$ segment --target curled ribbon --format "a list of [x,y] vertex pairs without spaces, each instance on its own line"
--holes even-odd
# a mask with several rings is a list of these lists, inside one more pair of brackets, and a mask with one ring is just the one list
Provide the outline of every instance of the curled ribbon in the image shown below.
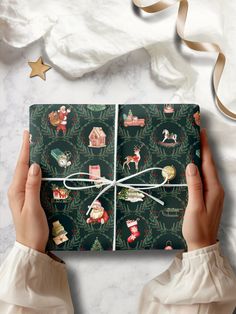
[[212,80],[214,91],[215,99],[215,103],[220,112],[232,120],[236,120],[236,113],[235,113],[225,106],[219,98],[218,93],[218,89],[221,78],[225,65],[226,61],[226,57],[221,49],[218,45],[214,43],[200,42],[191,41],[184,38],[184,33],[185,25],[187,17],[188,9],[188,0],[167,0],[159,1],[153,4],[146,6],[142,5],[139,0],[133,0],[133,3],[138,7],[148,13],[153,13],[161,11],[179,2],[179,8],[177,17],[176,26],[177,33],[183,43],[188,47],[194,50],[199,51],[210,52],[214,52],[218,53],[218,57],[214,67],[213,73]]
[[[73,190],[84,190],[96,187],[96,188],[100,188],[104,185],[106,185],[98,194],[95,198],[91,203],[86,214],[87,216],[91,209],[94,202],[103,194],[112,187],[117,186],[134,190],[143,194],[151,198],[163,206],[164,202],[158,198],[155,197],[143,191],[143,190],[152,189],[158,188],[165,185],[166,186],[174,187],[175,186],[187,186],[187,184],[165,184],[168,180],[168,174],[164,175],[164,180],[159,184],[125,183],[127,184],[121,183],[130,179],[150,171],[157,170],[161,170],[164,174],[166,169],[159,167],[151,167],[153,168],[148,168],[118,180],[110,180],[106,178],[95,175],[91,173],[82,172],[78,172],[71,174],[64,178],[44,178],[41,180],[48,181],[62,181],[66,189]],[[67,181],[88,182],[92,182],[96,185],[76,186],[67,185]],[[82,178],[73,178],[82,175],[90,176],[94,177],[90,179]]]
[[[70,175],[66,177],[63,181],[64,186],[69,189],[74,190],[80,190],[97,187],[98,188],[104,185],[108,185],[102,189],[95,198],[90,205],[86,214],[87,215],[88,215],[91,209],[94,202],[104,193],[111,188],[111,187],[116,186],[122,187],[134,190],[138,192],[140,192],[151,198],[163,206],[164,202],[157,198],[143,191],[143,190],[148,189],[152,189],[160,187],[164,185],[168,180],[168,176],[166,174],[165,178],[162,183],[158,184],[143,184],[125,183],[127,184],[122,183],[132,178],[153,170],[160,170],[165,171],[165,169],[158,167],[153,167],[141,171],[126,177],[122,178],[118,180],[110,180],[99,176],[84,172],[78,172]],[[77,187],[68,186],[66,182],[67,181],[71,179],[73,177],[79,175],[90,175],[94,177],[93,179],[78,178],[76,179],[77,181],[88,182],[94,182],[94,183],[98,182],[98,184],[94,185],[87,186]]]

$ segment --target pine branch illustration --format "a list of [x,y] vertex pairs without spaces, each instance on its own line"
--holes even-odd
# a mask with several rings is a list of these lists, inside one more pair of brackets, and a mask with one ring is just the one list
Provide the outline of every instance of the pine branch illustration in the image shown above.
[[114,144],[112,143],[108,145],[100,150],[100,152],[96,155],[100,157],[103,156],[114,155]]
[[69,128],[64,136],[65,139],[69,140],[74,137],[77,136],[78,136],[79,132],[81,128],[81,124],[80,126],[79,122],[74,122],[71,128]]
[[115,105],[106,105],[106,109],[100,112],[99,119],[101,120],[105,120],[112,117],[113,118],[115,118]]
[[52,176],[56,176],[57,175],[57,171],[56,167],[53,166],[46,161],[48,160],[45,160],[45,155],[43,154],[40,161],[40,165],[43,173],[48,173],[46,174],[50,173]]
[[35,122],[40,118],[42,117],[45,111],[46,106],[44,105],[34,105],[30,107],[30,121],[34,123]]
[[76,109],[78,113],[78,115],[83,117],[84,118],[89,121],[90,120],[94,119],[93,112],[88,109],[86,105],[80,105],[76,107]]
[[[131,139],[131,135],[129,133],[128,129],[126,129],[123,127],[119,127],[118,134],[119,138],[122,138],[122,143],[123,141],[123,140],[128,141]],[[120,142],[120,139],[118,139],[118,142]]]
[[172,158],[176,159],[184,155],[186,156],[190,148],[189,146],[188,137],[186,137],[183,143],[182,143],[177,147],[174,148],[171,154]]
[[44,149],[44,144],[42,140],[40,138],[40,142],[36,144],[31,144],[30,147],[30,162],[31,164],[35,162],[38,163],[39,163],[40,158],[42,153]]
[[148,106],[143,105],[142,107],[146,110],[148,109],[148,110],[151,115],[152,116],[156,116],[158,117],[160,113],[158,106],[159,105],[153,104],[148,104]]
[[124,202],[122,201],[123,202],[119,202],[122,204],[120,209],[122,213],[123,211],[125,214],[129,214],[131,211],[130,206]]
[[94,154],[93,150],[83,143],[81,142],[83,141],[79,141],[75,144],[77,145],[75,146],[79,154],[81,154],[85,157],[93,157],[94,155]]
[[146,137],[146,136],[150,136],[151,135],[153,131],[153,127],[151,123],[149,123],[138,131],[136,136],[135,137],[135,138],[142,139]]
[[56,131],[55,127],[51,126],[49,122],[48,117],[46,118],[45,119],[42,115],[41,120],[40,129],[42,136],[44,136],[50,138],[54,138],[56,135]]
[[170,230],[173,232],[178,233],[181,231],[182,231],[182,226],[183,222],[182,219],[178,221],[173,224]]
[[145,236],[144,240],[141,240],[138,246],[138,248],[142,248],[146,249],[151,247],[153,242],[153,237],[152,232],[150,229],[149,232],[147,236]]
[[158,160],[162,161],[162,160],[166,159],[167,154],[166,153],[165,149],[159,146],[158,144],[154,143],[154,141],[149,141],[148,147],[149,147],[150,152],[155,154],[157,156]]
[[158,220],[158,217],[154,216],[152,216],[149,218],[149,222],[151,226],[155,228],[158,232],[162,232],[160,233],[166,232],[167,229],[164,223]]
[[114,226],[114,218],[113,214],[111,215],[110,216],[107,222],[100,226],[100,230],[102,233],[106,233],[110,230],[113,230]]
[[[76,224],[78,227],[83,229],[86,233],[90,233],[94,231],[94,228],[92,224],[88,224],[86,221],[86,217],[83,217],[83,216],[78,209],[77,207],[77,215],[77,216],[75,220]],[[76,208],[74,209],[75,211],[76,209]]]
[[117,235],[116,240],[116,248],[119,249],[124,250],[128,250],[129,248],[128,243],[127,245],[127,241],[123,240],[122,239],[120,235]]
[[73,250],[74,248],[78,248],[78,246],[79,246],[81,242],[81,238],[80,235],[75,235],[77,236],[72,236],[74,237],[70,240],[65,242],[63,248],[63,250]]
[[185,104],[181,104],[178,109],[179,110],[175,110],[174,114],[172,115],[172,119],[175,120],[177,120],[183,117],[185,117],[189,115],[189,110],[192,110],[192,107],[188,106],[190,105]]
[[186,119],[186,125],[185,123],[186,130],[188,135],[191,135],[195,138],[199,138],[199,129],[194,127],[193,123],[191,119]]

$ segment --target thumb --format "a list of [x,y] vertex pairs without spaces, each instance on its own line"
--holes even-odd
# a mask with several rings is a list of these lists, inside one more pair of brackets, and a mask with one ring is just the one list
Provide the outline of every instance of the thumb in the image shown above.
[[186,168],[186,179],[188,187],[188,206],[186,207],[193,209],[198,209],[203,207],[204,200],[203,199],[203,193],[202,182],[197,166],[192,163],[190,163]]
[[29,170],[27,179],[26,183],[25,198],[25,202],[32,207],[37,206],[40,204],[40,198],[41,178],[41,170],[39,165],[35,163],[33,164],[32,164]]

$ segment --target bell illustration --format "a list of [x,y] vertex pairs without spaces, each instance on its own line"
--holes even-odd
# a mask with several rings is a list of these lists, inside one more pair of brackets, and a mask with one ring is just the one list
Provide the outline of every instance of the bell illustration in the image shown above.
[[67,235],[66,237],[67,232],[64,228],[59,221],[58,219],[57,221],[53,222],[52,233],[54,242],[58,245],[68,240]]
[[51,152],[52,157],[55,159],[60,167],[65,168],[71,165],[71,161],[68,160],[71,158],[71,152],[67,151],[63,153],[60,149],[56,148],[57,149],[53,149]]

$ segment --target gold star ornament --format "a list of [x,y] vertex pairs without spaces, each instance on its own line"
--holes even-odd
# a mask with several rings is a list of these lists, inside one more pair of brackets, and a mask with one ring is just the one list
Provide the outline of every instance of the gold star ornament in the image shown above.
[[42,57],[38,57],[40,58],[35,62],[28,62],[28,63],[32,70],[30,74],[30,78],[37,76],[39,76],[41,79],[46,80],[45,72],[46,73],[50,68],[51,70],[51,66],[47,65],[43,63]]

